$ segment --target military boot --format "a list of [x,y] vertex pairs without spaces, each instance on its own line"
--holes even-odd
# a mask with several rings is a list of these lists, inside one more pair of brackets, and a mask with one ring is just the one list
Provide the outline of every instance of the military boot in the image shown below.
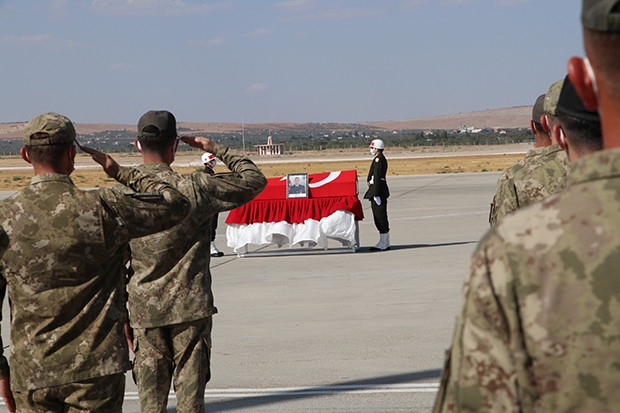
[[389,250],[390,246],[389,233],[383,233],[385,234],[380,234],[380,239],[378,243],[374,246],[370,248],[370,251],[382,251]]
[[212,241],[210,249],[210,255],[213,257],[220,257],[224,255],[224,253],[218,250],[214,243]]

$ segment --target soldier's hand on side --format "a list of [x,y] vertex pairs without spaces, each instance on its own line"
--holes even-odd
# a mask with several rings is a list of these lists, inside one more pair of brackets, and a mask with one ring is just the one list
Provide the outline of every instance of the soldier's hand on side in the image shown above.
[[0,394],[9,412],[14,413],[16,412],[16,407],[15,402],[10,386],[10,375],[8,375],[0,380]]
[[193,147],[199,148],[207,152],[213,153],[214,149],[216,145],[213,141],[207,138],[200,136],[195,137],[179,137],[183,142]]
[[97,150],[83,146],[78,143],[78,147],[83,151],[91,155],[92,159],[103,167],[104,172],[112,178],[116,177],[120,169],[120,166],[111,156]]
[[134,337],[133,330],[130,326],[128,322],[125,322],[124,327],[124,331],[126,339],[128,345],[130,350],[135,354],[134,347]]

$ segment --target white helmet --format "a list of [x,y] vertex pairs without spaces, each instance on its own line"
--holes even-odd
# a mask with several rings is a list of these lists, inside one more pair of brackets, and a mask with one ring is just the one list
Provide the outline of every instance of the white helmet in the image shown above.
[[211,153],[207,152],[203,153],[203,154],[201,158],[204,165],[208,165],[209,167],[213,169],[216,165],[217,161],[216,157]]
[[372,141],[369,146],[371,148],[383,150],[384,149],[384,145],[383,141],[379,139],[376,139]]
[[212,153],[206,152],[202,155],[202,163],[204,164],[208,163],[212,160],[216,158],[215,157]]

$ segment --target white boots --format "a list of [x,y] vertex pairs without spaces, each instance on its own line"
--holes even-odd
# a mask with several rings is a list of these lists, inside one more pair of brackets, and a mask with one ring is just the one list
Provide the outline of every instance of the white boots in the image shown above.
[[380,234],[380,239],[378,243],[373,247],[370,248],[370,251],[382,251],[389,250],[390,248],[390,240],[389,233],[383,233],[385,234]]
[[213,257],[220,257],[224,255],[224,253],[218,250],[214,243],[212,241],[210,248],[210,255]]

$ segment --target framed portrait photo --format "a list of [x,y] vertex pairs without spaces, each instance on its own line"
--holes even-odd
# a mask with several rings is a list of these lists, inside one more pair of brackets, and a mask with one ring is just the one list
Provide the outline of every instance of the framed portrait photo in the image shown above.
[[287,198],[308,198],[308,173],[295,173],[293,174],[288,174],[286,179],[287,183],[286,188],[287,188],[286,195]]

